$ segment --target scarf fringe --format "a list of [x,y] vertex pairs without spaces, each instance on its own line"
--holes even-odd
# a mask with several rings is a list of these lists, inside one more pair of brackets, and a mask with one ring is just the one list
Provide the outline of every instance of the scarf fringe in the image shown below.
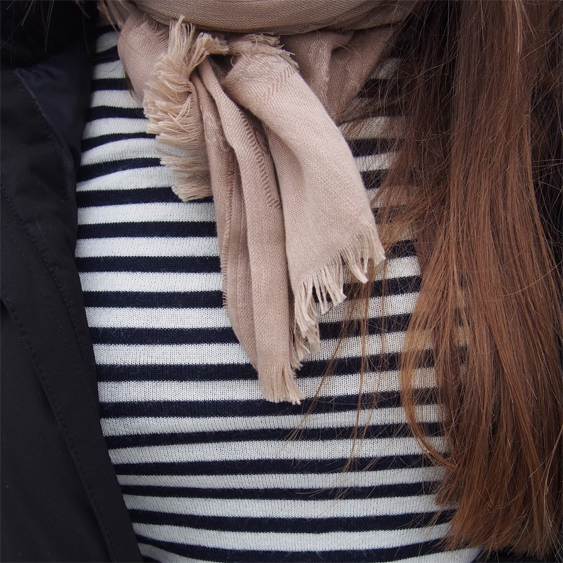
[[261,390],[264,396],[268,401],[276,403],[286,401],[294,404],[299,405],[304,398],[304,395],[295,382],[294,371],[289,364],[268,366],[266,369],[259,370],[259,378]]
[[144,111],[149,120],[147,132],[156,134],[162,156],[160,161],[172,169],[176,182],[173,190],[181,200],[186,201],[211,196],[209,169],[206,151],[202,121],[190,76],[197,67],[210,54],[227,54],[229,50],[225,41],[202,32],[196,37],[195,28],[180,19],[170,27],[168,52],[160,58],[145,91],[144,100]]
[[[324,266],[314,273],[298,287],[295,296],[294,356],[301,362],[308,353],[318,353],[320,346],[319,327],[318,322],[319,316],[326,313],[330,308],[343,302],[346,297],[343,291],[345,266],[359,282],[364,283],[368,282],[367,273],[370,260],[376,265],[383,261],[385,257],[383,248],[379,240],[376,229],[374,224],[367,223],[363,225],[340,252],[329,260]],[[317,297],[318,309],[315,304],[314,293]]]
[[299,331],[295,330],[291,337],[292,343],[290,346],[290,362],[292,369],[298,371],[302,366],[302,359],[308,355],[309,351],[309,347],[305,338],[303,338]]

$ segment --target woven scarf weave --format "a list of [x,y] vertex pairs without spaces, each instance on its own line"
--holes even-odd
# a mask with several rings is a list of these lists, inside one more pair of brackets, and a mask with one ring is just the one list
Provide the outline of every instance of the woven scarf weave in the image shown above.
[[306,355],[319,349],[319,316],[344,300],[343,283],[348,275],[365,284],[369,262],[380,263],[384,258],[371,209],[358,169],[346,142],[335,124],[369,78],[394,27],[405,15],[406,5],[374,0],[139,0],[115,3],[109,7],[120,26],[119,53],[136,94],[142,99],[150,133],[156,133],[163,163],[171,167],[176,177],[175,193],[184,201],[213,196],[216,210],[219,247],[226,308],[235,333],[256,370],[266,400],[299,403],[303,396],[293,377]]

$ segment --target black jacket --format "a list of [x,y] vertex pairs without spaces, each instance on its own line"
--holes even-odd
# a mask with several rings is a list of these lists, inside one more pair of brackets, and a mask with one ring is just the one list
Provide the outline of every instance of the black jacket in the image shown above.
[[[2,2],[1,138],[2,364],[1,396],[2,450],[2,528],[1,561],[8,562],[104,562],[109,561],[138,562],[142,559],[101,430],[94,357],[74,255],[77,227],[75,192],[81,139],[89,103],[94,4],[69,2]],[[507,556],[495,555],[489,561],[518,561]]]
[[[39,2],[32,6],[27,2],[2,2],[2,51],[1,210],[2,286],[1,291],[2,351],[2,457],[2,561],[109,561],[134,562],[142,560],[100,427],[94,358],[74,256],[77,226],[75,194],[75,176],[80,157],[80,143],[88,106],[91,63],[90,48],[95,7],[87,6],[84,13],[75,2]],[[52,9],[48,36],[44,29]]]

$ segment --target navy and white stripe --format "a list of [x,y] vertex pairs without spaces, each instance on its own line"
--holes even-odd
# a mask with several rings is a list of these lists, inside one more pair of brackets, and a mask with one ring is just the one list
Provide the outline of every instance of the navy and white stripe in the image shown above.
[[[307,359],[297,381],[307,397],[300,406],[268,403],[262,398],[255,373],[234,334],[222,305],[221,282],[213,203],[210,199],[182,204],[171,191],[172,175],[160,165],[155,139],[147,133],[142,111],[125,86],[123,69],[117,57],[115,32],[100,26],[90,116],[85,132],[77,196],[79,204],[79,239],[76,252],[98,368],[102,427],[142,552],[147,561],[176,562],[200,561],[281,562],[337,561],[342,562],[410,560],[420,563],[468,562],[475,559],[478,549],[443,553],[440,546],[451,512],[446,511],[433,521],[437,509],[432,491],[442,472],[430,464],[409,429],[399,395],[398,366],[405,333],[420,287],[420,273],[412,241],[400,241],[388,261],[383,305],[381,280],[376,283],[369,307],[370,320],[368,346],[373,371],[367,374],[359,424],[368,428],[362,440],[354,441],[360,376],[361,338],[353,334],[344,341],[331,375],[325,380],[311,414],[304,420],[339,337],[344,306],[335,307],[323,317],[321,351]],[[364,134],[351,145],[367,189],[375,193],[391,155],[373,152],[386,146]],[[432,363],[421,368],[418,386],[428,391],[418,408],[420,422],[439,451],[444,449],[438,431]],[[374,138],[380,124],[373,119]]]

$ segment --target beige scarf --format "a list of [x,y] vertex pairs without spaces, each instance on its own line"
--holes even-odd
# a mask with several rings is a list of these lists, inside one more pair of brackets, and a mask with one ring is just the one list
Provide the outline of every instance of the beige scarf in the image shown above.
[[345,299],[343,284],[347,274],[365,284],[368,262],[379,263],[385,258],[364,186],[345,139],[335,124],[373,71],[395,23],[403,19],[408,5],[380,0],[141,0],[109,4],[122,29],[118,51],[137,95],[142,99],[151,132],[157,134],[163,162],[175,171],[175,193],[185,201],[213,195],[227,311],[234,330],[258,374],[262,391],[267,400],[299,403],[303,396],[293,377],[305,355],[320,348],[318,316]]

